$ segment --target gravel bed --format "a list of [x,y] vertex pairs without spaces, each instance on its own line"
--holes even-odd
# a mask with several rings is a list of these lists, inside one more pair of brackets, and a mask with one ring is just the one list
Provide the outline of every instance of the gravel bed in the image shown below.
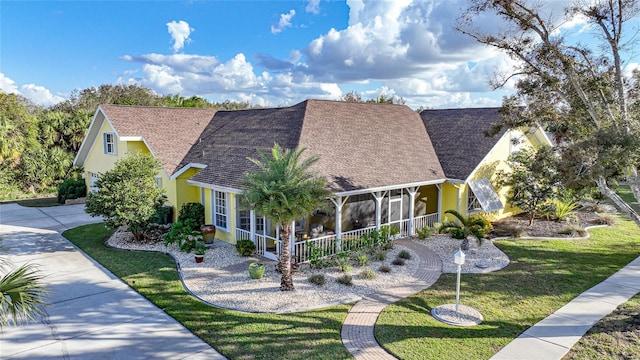
[[[238,256],[234,246],[222,246],[208,249],[203,263],[196,264],[193,253],[183,253],[174,245],[165,246],[161,243],[149,244],[140,244],[132,243],[130,233],[118,231],[106,242],[110,246],[127,249],[166,252],[171,254],[178,260],[184,282],[188,289],[199,298],[219,307],[248,312],[266,312],[281,313],[303,311],[325,307],[336,304],[354,302],[369,294],[398,285],[403,285],[417,270],[420,260],[417,254],[410,249],[397,245],[387,252],[387,259],[383,261],[373,261],[370,256],[369,265],[362,267],[354,266],[348,274],[353,277],[353,286],[348,286],[338,283],[335,279],[346,274],[335,267],[320,269],[312,269],[307,265],[303,265],[293,275],[295,291],[280,292],[280,276],[270,261],[262,279],[254,280],[250,278],[247,270],[227,269],[235,264],[237,269],[241,263],[248,263],[257,259]],[[402,249],[409,251],[412,257],[404,266],[398,266],[391,263]],[[306,279],[313,274],[325,274],[325,285],[319,286],[311,283]],[[372,268],[376,273],[376,278],[368,280],[358,278],[360,273],[364,268]],[[384,263],[391,268],[391,273],[383,273],[377,270]]]
[[[462,252],[466,255],[465,262],[462,266],[462,273],[485,273],[499,270],[505,267],[509,264],[509,259],[507,255],[495,246],[491,240],[484,240],[481,246],[478,246],[477,240],[469,240],[470,249]],[[461,245],[462,240],[453,239],[447,235],[438,235],[423,240],[415,239],[415,241],[425,246],[436,253],[441,259],[443,266],[443,273],[457,273],[457,266],[454,262],[454,255]]]

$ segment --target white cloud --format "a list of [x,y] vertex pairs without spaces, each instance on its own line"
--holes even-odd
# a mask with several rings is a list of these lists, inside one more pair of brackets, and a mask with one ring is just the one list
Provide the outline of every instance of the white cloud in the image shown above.
[[1,73],[0,74],[0,90],[6,93],[12,94],[17,94],[21,95],[21,94],[15,81]]
[[186,21],[181,20],[177,22],[173,21],[166,24],[170,35],[173,41],[173,48],[174,52],[177,52],[183,48],[184,48],[185,42],[187,43],[191,42],[190,35],[194,30],[189,25]]
[[305,7],[305,11],[309,13],[318,14],[320,9],[319,8],[320,0],[309,0],[307,6]]
[[288,12],[290,13],[282,14],[281,13],[280,18],[278,23],[271,26],[271,31],[274,35],[275,34],[282,32],[285,28],[290,27],[292,26],[291,21],[296,12],[293,9]]
[[43,86],[32,84],[26,84],[19,87],[16,82],[2,73],[0,73],[0,90],[4,92],[19,95],[31,100],[35,104],[46,107],[56,104],[65,100],[65,98],[61,96],[52,94],[51,91]]

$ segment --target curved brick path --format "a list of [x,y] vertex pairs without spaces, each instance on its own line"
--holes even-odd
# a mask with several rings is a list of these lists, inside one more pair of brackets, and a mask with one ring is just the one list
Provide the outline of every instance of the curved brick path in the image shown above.
[[365,297],[354,305],[350,310],[343,324],[341,333],[343,344],[356,359],[368,360],[395,359],[395,357],[386,352],[377,342],[374,335],[374,327],[379,314],[386,306],[399,300],[424,290],[436,282],[442,273],[442,262],[435,253],[423,246],[409,239],[396,240],[396,244],[404,246],[416,252],[420,259],[420,264],[413,280],[408,280],[404,286],[393,287]]

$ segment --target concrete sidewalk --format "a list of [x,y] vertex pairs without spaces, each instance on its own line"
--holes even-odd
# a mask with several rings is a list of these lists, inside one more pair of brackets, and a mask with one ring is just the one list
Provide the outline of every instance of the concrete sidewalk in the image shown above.
[[548,317],[542,320],[527,330],[491,358],[495,360],[541,360],[561,359],[584,334],[596,323],[640,291],[640,256],[604,281],[583,293]]
[[47,299],[46,315],[36,323],[2,328],[0,335],[0,359],[49,359],[53,358],[78,359],[225,359],[221,355],[177,322],[79,250],[57,232],[88,223],[99,221],[84,214],[83,205],[64,206],[48,208],[28,208],[13,204],[0,204],[0,218],[1,254],[17,265],[27,262],[37,265],[47,275],[45,282],[50,293]]

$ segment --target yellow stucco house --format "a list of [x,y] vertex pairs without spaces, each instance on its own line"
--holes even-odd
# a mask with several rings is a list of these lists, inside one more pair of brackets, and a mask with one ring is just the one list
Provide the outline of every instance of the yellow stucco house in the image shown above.
[[486,212],[496,219],[518,211],[506,205],[504,190],[496,192],[491,184],[495,171],[506,166],[508,155],[522,146],[537,146],[550,143],[541,129],[530,131],[504,130],[493,138],[484,137],[484,131],[500,120],[497,108],[471,109],[425,110],[419,114],[404,105],[395,105],[309,100],[289,107],[224,111],[197,109],[102,105],[98,108],[74,163],[84,167],[87,186],[91,187],[100,174],[113,167],[114,162],[135,151],[152,153],[163,166],[157,182],[167,190],[168,205],[174,207],[174,220],[183,203],[200,202],[205,206],[205,221],[217,226],[216,239],[233,243],[243,238],[255,241],[259,255],[274,258],[280,250],[279,229],[267,219],[256,215],[254,211],[240,208],[239,202],[244,174],[256,168],[246,157],[257,157],[259,151],[269,151],[275,142],[284,148],[305,147],[306,154],[320,157],[313,170],[325,178],[335,197],[332,201],[335,211],[331,214],[317,213],[293,224],[291,249],[297,261],[306,261],[305,247],[310,241],[319,246],[359,237],[383,225],[396,226],[403,235],[414,234],[416,229],[442,221],[444,210],[455,209],[464,214]]

